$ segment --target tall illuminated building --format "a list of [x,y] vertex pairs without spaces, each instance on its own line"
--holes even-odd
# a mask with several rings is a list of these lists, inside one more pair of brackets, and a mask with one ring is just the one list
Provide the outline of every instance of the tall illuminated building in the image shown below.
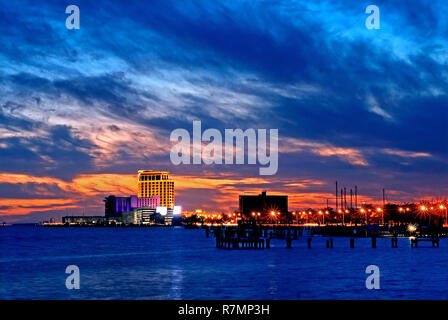
[[173,209],[175,201],[174,190],[174,180],[169,179],[169,171],[138,170],[138,198],[145,198],[155,196],[160,196],[160,206],[169,208]]

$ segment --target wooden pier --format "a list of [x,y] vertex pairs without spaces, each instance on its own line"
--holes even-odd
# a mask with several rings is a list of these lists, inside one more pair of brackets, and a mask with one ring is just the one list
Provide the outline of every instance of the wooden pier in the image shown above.
[[221,226],[215,227],[210,230],[207,226],[206,231],[206,236],[209,237],[211,232],[216,237],[216,247],[223,249],[261,249],[270,248],[270,240],[274,235],[274,233],[268,231],[268,229],[257,225],[241,225],[237,227],[225,227]]
[[[251,224],[245,225],[231,226],[204,226],[206,237],[214,236],[216,239],[216,248],[225,249],[266,249],[271,247],[271,239],[278,239],[285,240],[286,244],[286,248],[293,248],[293,240],[299,240],[303,238],[304,230],[309,228],[302,226],[271,226]],[[419,242],[431,242],[433,247],[439,247],[439,234],[425,234],[411,239],[411,247],[417,248]],[[391,236],[384,236],[381,238],[391,238],[391,248],[398,248],[398,233]],[[349,239],[348,248],[355,248],[356,238],[366,238],[353,235]],[[377,238],[381,236],[371,234],[371,248],[377,248]],[[333,238],[326,238],[326,248],[334,248],[334,243]],[[307,246],[310,250],[314,232],[310,232],[307,238]]]
[[411,247],[416,248],[418,247],[418,243],[421,242],[430,242],[432,243],[432,247],[439,247],[439,238],[438,236],[435,236],[431,237],[418,237],[411,239]]

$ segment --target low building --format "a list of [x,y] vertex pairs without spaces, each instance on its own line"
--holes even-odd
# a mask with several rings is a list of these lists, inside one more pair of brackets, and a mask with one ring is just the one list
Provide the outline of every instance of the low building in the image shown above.
[[126,212],[122,213],[121,221],[124,224],[142,225],[159,224],[171,225],[173,218],[175,214],[173,209],[163,207],[159,207],[156,209],[149,207],[143,207],[141,208],[136,208],[130,212]]
[[267,195],[265,191],[258,195],[239,195],[239,210],[241,214],[247,217],[251,217],[252,213],[264,215],[268,214],[273,211],[275,212],[286,213],[288,212],[288,196],[284,195]]
[[104,201],[105,203],[105,217],[121,217],[124,212],[132,212],[136,208],[149,207],[154,209],[160,205],[160,196],[144,197],[138,197],[134,195],[127,197],[117,197],[113,195],[107,196]]
[[138,225],[142,224],[142,214],[140,210],[137,209],[130,212],[124,212],[122,215],[121,220],[124,224],[129,225]]
[[133,221],[135,221],[134,225],[135,224],[139,225],[143,225],[154,224],[154,220],[155,220],[153,216],[157,213],[155,208],[147,207],[143,207],[141,208],[136,208],[132,211],[134,212],[129,213],[129,216],[131,216]]

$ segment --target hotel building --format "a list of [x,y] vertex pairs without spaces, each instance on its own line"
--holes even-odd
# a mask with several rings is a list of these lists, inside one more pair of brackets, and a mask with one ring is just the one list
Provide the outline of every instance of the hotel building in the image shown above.
[[174,194],[174,180],[169,179],[169,171],[138,170],[138,198],[146,198],[156,196],[160,196],[160,206],[169,208],[173,209],[175,201]]

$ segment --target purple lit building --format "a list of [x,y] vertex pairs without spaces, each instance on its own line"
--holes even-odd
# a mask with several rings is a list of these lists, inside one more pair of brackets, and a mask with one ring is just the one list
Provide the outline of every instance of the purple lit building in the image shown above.
[[154,209],[160,205],[160,196],[156,196],[140,198],[134,195],[127,197],[117,197],[112,195],[105,198],[105,217],[117,217],[121,216],[123,212],[131,212],[135,208],[149,207]]

